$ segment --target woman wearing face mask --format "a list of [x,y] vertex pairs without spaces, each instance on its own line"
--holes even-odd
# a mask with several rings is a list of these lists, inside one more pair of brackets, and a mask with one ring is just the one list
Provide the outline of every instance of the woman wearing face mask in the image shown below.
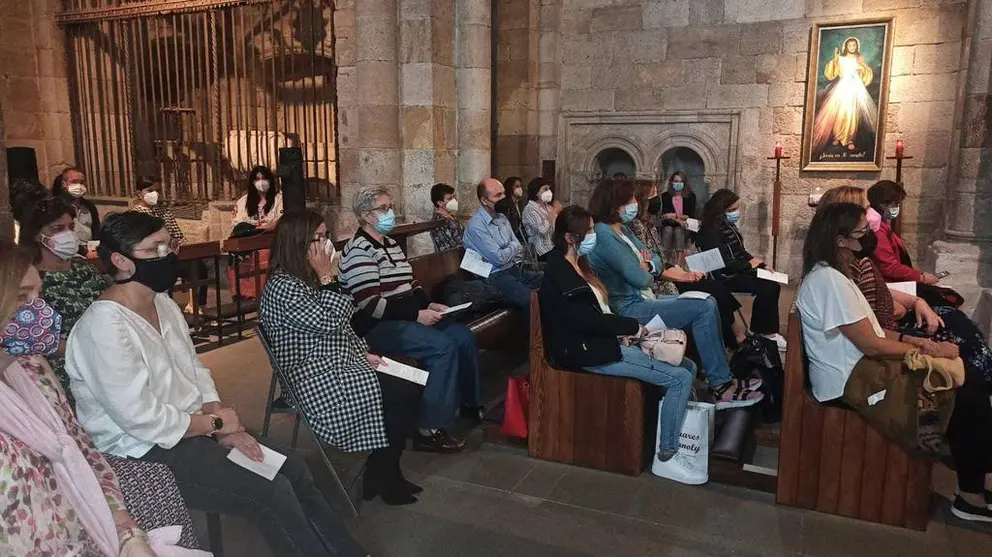
[[526,202],[525,193],[521,178],[514,176],[508,178],[503,182],[506,195],[494,208],[495,211],[505,215],[510,222],[512,229],[517,237],[521,244],[526,244],[526,236],[523,229],[522,222],[522,212]]
[[[53,197],[41,201],[28,211],[24,219],[20,242],[33,256],[33,260],[41,276],[41,296],[62,318],[60,342],[65,340],[83,313],[108,288],[107,280],[87,260],[77,256],[78,243],[74,230],[76,225],[75,210],[71,204],[62,197]],[[55,374],[59,379],[71,402],[72,398],[69,388],[69,379],[65,372],[64,347],[63,341],[58,350],[48,356],[49,362]]]
[[257,166],[251,170],[248,176],[248,191],[238,199],[232,221],[236,225],[240,223],[250,223],[260,230],[265,232],[272,231],[283,214],[283,200],[282,193],[278,191],[277,182],[271,170],[263,166]]
[[940,280],[934,275],[914,268],[909,254],[901,237],[892,230],[891,224],[900,214],[900,205],[906,196],[906,191],[899,183],[883,179],[868,189],[867,196],[872,210],[881,216],[876,226],[872,227],[877,240],[877,246],[872,257],[885,280],[889,282],[916,282],[931,286],[937,284]]
[[70,167],[64,170],[55,178],[52,188],[52,197],[61,197],[72,204],[75,214],[74,234],[77,236],[80,254],[85,254],[87,250],[87,242],[97,239],[100,229],[100,218],[99,213],[95,205],[85,197],[87,190],[87,179],[85,174],[80,168]]
[[[0,461],[5,463],[0,469],[0,484],[5,490],[0,515],[16,521],[7,525],[2,535],[4,555],[83,555],[101,557],[210,556],[206,553],[173,547],[178,537],[161,531],[144,533],[129,512],[117,476],[76,420],[62,390],[44,359],[33,350],[14,356],[0,355]],[[0,329],[9,330],[9,319],[17,307],[32,307],[40,287],[40,278],[27,253],[10,244],[0,243],[0,316]],[[148,502],[159,510],[176,501],[166,489],[157,491],[155,500]],[[192,532],[187,530],[182,536],[195,544]],[[181,498],[176,493],[180,511],[186,511]],[[185,524],[192,525],[186,513]],[[18,521],[18,513],[26,513]],[[144,489],[148,488],[146,475]]]
[[380,356],[369,353],[367,343],[353,331],[350,321],[355,309],[353,299],[340,292],[334,278],[336,252],[322,216],[312,211],[293,211],[284,215],[276,229],[273,241],[272,275],[263,292],[260,308],[261,323],[279,363],[297,398],[295,402],[320,437],[333,447],[348,452],[371,451],[363,478],[364,499],[370,500],[379,494],[388,505],[414,503],[421,488],[405,479],[400,469],[400,457],[416,421],[421,391],[417,384],[375,371],[382,363]]
[[656,209],[652,214],[657,215],[660,209],[661,214],[658,225],[661,231],[661,244],[665,254],[675,253],[675,265],[682,267],[685,265],[685,251],[689,232],[686,227],[688,218],[695,218],[696,204],[696,197],[688,186],[685,175],[680,171],[676,171],[671,176],[668,182],[668,187],[655,204]]
[[[871,258],[877,246],[877,237],[869,232],[860,241],[861,249],[855,250],[850,267],[850,276],[867,300],[883,330],[892,331],[903,334],[903,341],[919,347],[924,354],[935,354],[940,349],[944,354],[953,349],[947,343],[957,346],[966,367],[981,376],[992,394],[992,352],[984,335],[967,315],[955,308],[945,305],[931,307],[923,298],[885,287],[885,282]],[[817,208],[818,212],[835,203],[853,203],[866,208],[868,204],[864,190],[851,186],[842,186],[827,191],[823,195]]]
[[682,299],[672,296],[656,296],[650,288],[657,276],[693,282],[702,278],[702,273],[691,273],[662,263],[659,256],[650,252],[637,238],[628,226],[638,215],[638,204],[634,194],[634,182],[630,180],[604,180],[595,189],[590,200],[590,212],[596,221],[596,247],[587,257],[608,291],[610,306],[615,313],[636,319],[641,325],[646,325],[656,316],[660,317],[669,328],[691,330],[718,409],[750,406],[762,400],[763,395],[755,390],[762,384],[759,380],[740,381],[732,378],[725,353],[717,304],[712,297],[705,299]]
[[657,458],[661,464],[653,470],[658,474],[660,466],[665,468],[664,476],[680,482],[680,465],[673,459],[679,448],[679,435],[696,372],[696,365],[686,357],[678,367],[652,358],[636,346],[631,346],[631,340],[643,337],[646,332],[636,319],[614,314],[610,307],[606,288],[586,258],[596,247],[598,239],[591,214],[579,206],[569,206],[557,216],[553,238],[554,248],[548,255],[548,262],[539,294],[543,332],[548,349],[549,359],[557,365],[587,370],[595,373],[636,379],[666,388],[658,429],[659,447]]
[[778,305],[780,290],[779,283],[757,278],[756,269],[766,267],[762,260],[751,255],[745,248],[743,238],[737,226],[741,213],[741,199],[729,189],[720,189],[713,193],[703,210],[701,227],[695,242],[701,251],[719,249],[727,267],[712,273],[713,277],[722,282],[731,292],[746,292],[755,295],[750,326],[752,332],[762,335],[776,342],[780,351],[786,349],[786,341],[779,333],[779,316]]
[[552,237],[555,219],[562,208],[560,202],[554,200],[554,195],[551,185],[544,182],[543,178],[535,178],[528,184],[528,201],[522,213],[522,223],[525,234],[539,261],[546,262],[546,256],[553,247]]
[[223,405],[209,371],[198,358],[183,314],[167,292],[179,275],[178,261],[162,219],[134,211],[109,216],[100,236],[99,254],[105,267],[112,270],[115,283],[84,315],[67,342],[67,368],[76,400],[79,420],[101,452],[165,464],[172,471],[189,508],[245,517],[263,534],[275,555],[297,557],[344,555],[351,557],[366,555],[348,533],[315,486],[306,463],[298,453],[280,451],[288,457],[271,481],[227,460],[232,448],[257,462],[265,457],[259,441],[245,430],[236,411]]
[[354,299],[358,310],[354,322],[358,333],[366,338],[372,351],[379,354],[408,356],[421,362],[430,374],[421,399],[418,432],[414,435],[413,449],[450,454],[462,450],[466,443],[449,435],[447,429],[453,426],[459,407],[462,415],[479,425],[483,414],[477,345],[473,332],[443,314],[448,306],[430,302],[429,296],[415,280],[412,269],[401,246],[388,236],[395,224],[395,215],[390,195],[385,188],[365,188],[356,193],[352,209],[362,226],[343,248],[340,268],[342,285]]
[[[853,203],[833,203],[819,210],[812,220],[803,248],[803,278],[797,294],[796,307],[800,315],[805,348],[809,361],[809,377],[813,397],[824,402],[841,398],[852,376],[871,372],[887,360],[903,360],[907,354],[919,350],[895,332],[883,330],[862,293],[852,281],[849,275],[855,251],[861,250],[861,241],[870,231],[864,208]],[[964,383],[955,390],[954,408],[945,434],[958,477],[958,493],[950,511],[959,518],[971,521],[992,522],[992,511],[988,507],[986,486],[987,476],[992,470],[992,415],[988,392],[980,376],[966,366]]]
[[454,188],[448,184],[438,183],[431,188],[431,199],[434,207],[433,220],[442,222],[441,226],[431,229],[430,233],[437,252],[460,248],[463,244],[464,229],[456,216],[459,207]]

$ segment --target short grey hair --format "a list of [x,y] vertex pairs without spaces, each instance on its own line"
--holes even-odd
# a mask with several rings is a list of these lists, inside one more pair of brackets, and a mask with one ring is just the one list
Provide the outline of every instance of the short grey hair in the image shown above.
[[383,195],[392,196],[386,187],[378,186],[380,187],[368,187],[360,189],[355,195],[353,201],[353,211],[356,217],[361,221],[362,214],[371,211],[376,208],[376,199]]

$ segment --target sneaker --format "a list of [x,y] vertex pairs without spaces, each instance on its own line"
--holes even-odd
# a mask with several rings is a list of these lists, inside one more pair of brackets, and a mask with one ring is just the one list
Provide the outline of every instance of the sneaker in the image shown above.
[[418,432],[414,435],[412,447],[414,450],[440,453],[445,454],[459,452],[465,447],[467,441],[454,439],[443,429],[436,429],[429,435],[424,435]]
[[667,461],[662,461],[658,458],[655,458],[651,469],[653,475],[688,485],[701,485],[707,483],[708,479],[708,466],[704,466],[701,470],[691,465],[690,457],[678,452]]
[[[951,508],[951,513],[956,517],[962,520],[977,522],[981,522],[992,523],[992,510],[988,505],[984,507],[973,505],[969,503],[959,496],[957,496]],[[986,500],[988,500],[988,494],[986,494]]]
[[732,408],[742,408],[752,406],[763,400],[765,394],[749,389],[736,381],[732,380],[722,386],[712,389],[715,400],[715,410],[722,410]]
[[766,338],[775,342],[779,351],[784,353],[787,349],[787,343],[786,339],[780,334],[777,333],[769,335],[762,335]]

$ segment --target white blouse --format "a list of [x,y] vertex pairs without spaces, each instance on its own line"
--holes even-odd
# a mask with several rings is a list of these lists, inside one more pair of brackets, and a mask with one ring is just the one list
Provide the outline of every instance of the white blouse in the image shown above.
[[240,223],[245,222],[255,225],[265,224],[278,221],[284,213],[282,192],[278,192],[275,196],[272,208],[265,207],[266,199],[264,195],[260,196],[257,217],[252,217],[248,214],[247,207],[247,194],[242,195],[237,201],[234,213],[232,217],[232,223],[236,225]]
[[193,414],[199,412],[203,404],[220,400],[209,371],[201,363],[195,351],[184,316],[175,302],[164,293],[156,296],[155,305],[159,318],[161,334],[142,317],[117,302],[101,300],[94,302],[79,320],[69,336],[66,353],[66,369],[76,401],[77,418],[100,451],[123,457],[141,457],[156,445],[166,449],[172,448],[184,437]]

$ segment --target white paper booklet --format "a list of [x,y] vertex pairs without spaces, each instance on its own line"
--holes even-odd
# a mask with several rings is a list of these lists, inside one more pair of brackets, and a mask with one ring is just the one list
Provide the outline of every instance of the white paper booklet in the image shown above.
[[488,278],[493,268],[492,264],[486,262],[479,253],[471,249],[465,249],[465,253],[461,262],[460,268],[483,278]]
[[285,461],[287,457],[263,445],[259,444],[264,455],[264,460],[261,462],[257,462],[251,459],[239,449],[234,449],[230,451],[227,458],[234,463],[271,481],[276,475]]
[[661,330],[668,328],[665,323],[659,315],[655,315],[644,328],[649,332],[653,332]]
[[691,255],[686,257],[686,263],[691,271],[707,273],[725,268],[726,265],[718,248],[714,248],[703,252]]
[[697,299],[704,300],[712,296],[708,293],[700,291],[686,291],[678,296],[679,299]]
[[913,296],[917,296],[917,283],[909,281],[910,282],[899,282],[887,283],[886,285],[890,290],[894,290],[902,292]]
[[420,385],[425,386],[429,376],[428,372],[390,359],[383,356],[381,359],[383,363],[378,367],[377,371],[391,375]]
[[686,223],[686,228],[693,232],[699,232],[701,223],[699,220],[692,218],[687,218]]
[[762,279],[780,283],[784,285],[788,285],[789,279],[787,274],[759,268],[757,271],[757,277]]
[[450,307],[443,311],[439,313],[442,315],[446,315],[457,312],[461,311],[468,308],[472,305],[472,302],[469,302],[455,306]]

